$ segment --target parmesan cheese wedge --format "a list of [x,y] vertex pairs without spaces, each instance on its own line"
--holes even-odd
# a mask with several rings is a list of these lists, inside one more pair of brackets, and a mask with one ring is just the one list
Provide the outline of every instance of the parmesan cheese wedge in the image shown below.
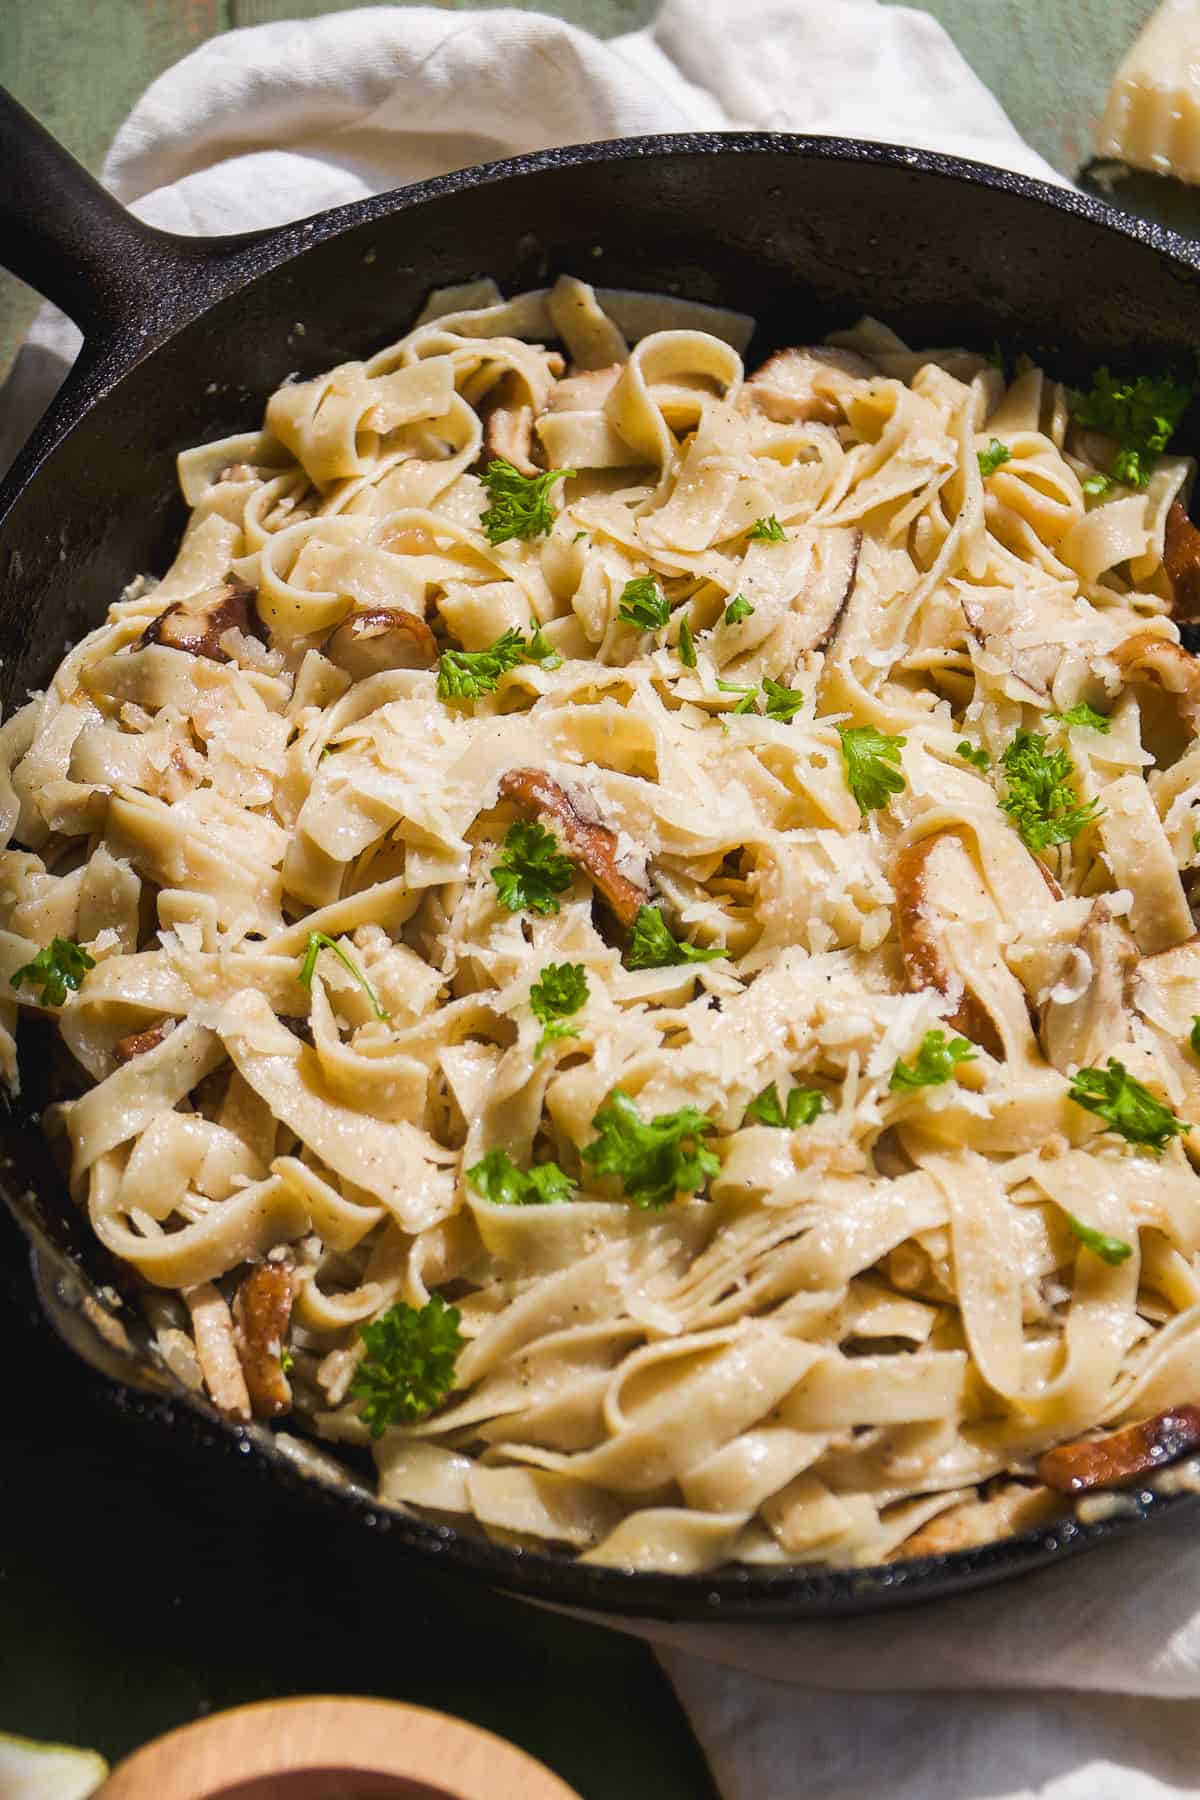
[[1119,66],[1096,137],[1099,154],[1116,158],[1133,167],[1200,184],[1200,0],[1163,0]]

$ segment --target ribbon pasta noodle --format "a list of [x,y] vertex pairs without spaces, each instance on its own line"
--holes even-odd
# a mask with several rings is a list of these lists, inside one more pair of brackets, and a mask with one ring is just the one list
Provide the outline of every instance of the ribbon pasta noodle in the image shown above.
[[[748,320],[685,301],[600,293],[571,278],[507,301],[487,282],[440,294],[399,343],[272,395],[260,430],[185,452],[178,467],[191,518],[171,571],[133,584],[0,735],[0,1066],[17,1082],[17,1010],[47,1004],[91,1086],[57,1112],[71,1149],[71,1190],[102,1243],[140,1275],[163,1360],[235,1418],[292,1411],[308,1431],[374,1455],[381,1501],[451,1517],[501,1543],[686,1574],[726,1562],[869,1564],[1039,1525],[1067,1503],[1037,1471],[1055,1445],[1190,1399],[1200,1385],[1200,1189],[1184,1129],[1147,1149],[1078,1101],[1075,1074],[1113,1058],[1178,1121],[1200,1120],[1200,1061],[1185,1041],[1200,1004],[1200,952],[1190,909],[1200,841],[1200,668],[1181,646],[1163,543],[1191,462],[1161,455],[1145,488],[1096,495],[1097,438],[1072,426],[1064,390],[1036,367],[1007,380],[979,355],[914,351],[876,322],[745,369]],[[366,1326],[437,1296],[458,1310],[461,1342],[448,1391],[370,1438],[357,1387]],[[616,1089],[646,1123],[689,1110],[702,1171],[648,1205],[588,1153]],[[1002,803],[1019,731],[1068,758],[1078,825],[1039,844]],[[510,910],[496,872],[517,822],[554,836],[557,887]],[[470,1174],[500,1155],[523,1181],[555,1164],[567,1196],[525,1205]],[[557,1035],[535,1013],[535,983],[571,964],[587,994]],[[501,466],[547,509],[533,531],[489,528]],[[85,954],[58,1001],[28,979],[57,943]],[[866,730],[886,783],[868,802],[851,780],[850,745]],[[492,659],[488,679],[457,693],[444,671]],[[922,1054],[953,1039],[958,1062],[920,1077]],[[647,925],[667,952],[630,953]]]

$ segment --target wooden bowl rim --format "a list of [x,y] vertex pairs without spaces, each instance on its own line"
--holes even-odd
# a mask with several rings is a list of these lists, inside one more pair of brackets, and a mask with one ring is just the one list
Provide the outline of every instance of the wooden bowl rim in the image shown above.
[[118,1764],[92,1800],[217,1800],[222,1791],[256,1778],[325,1769],[391,1776],[424,1784],[446,1800],[581,1800],[577,1793],[537,1760],[491,1731],[432,1709],[381,1698],[316,1695],[249,1703],[182,1726],[151,1742]]

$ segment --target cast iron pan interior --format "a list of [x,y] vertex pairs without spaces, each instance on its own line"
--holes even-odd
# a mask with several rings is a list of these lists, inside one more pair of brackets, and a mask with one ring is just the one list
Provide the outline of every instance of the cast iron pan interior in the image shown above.
[[[130,221],[10,99],[0,105],[0,244],[14,269],[70,309],[88,338],[81,364],[0,492],[0,685],[6,710],[49,676],[65,644],[96,623],[133,573],[165,569],[184,520],[172,466],[179,449],[259,424],[265,397],[289,374],[306,376],[383,346],[407,329],[431,288],[489,273],[510,293],[570,272],[600,284],[685,294],[749,311],[761,321],[752,354],[809,339],[873,311],[912,342],[1023,350],[1070,379],[1102,363],[1187,369],[1200,331],[1200,267],[1186,239],[1124,218],[1097,200],[976,165],[916,152],[836,140],[741,134],[657,138],[572,147],[465,171],[247,239],[182,241]],[[1055,1529],[974,1550],[877,1569],[813,1573],[742,1569],[713,1575],[632,1574],[497,1548],[444,1526],[377,1509],[367,1492],[298,1473],[264,1429],[237,1430],[167,1385],[138,1352],[112,1349],[89,1321],[116,1273],[75,1217],[35,1119],[55,1077],[46,1039],[28,1034],[22,1050],[24,1093],[0,1123],[0,1192],[35,1246],[43,1299],[114,1404],[162,1436],[164,1455],[199,1454],[207,1466],[256,1464],[269,1480],[300,1490],[302,1504],[361,1522],[365,1554],[383,1558],[389,1545],[457,1567],[513,1591],[611,1613],[677,1619],[782,1619],[858,1613],[951,1593],[1043,1566],[1130,1526],[1132,1518]],[[1134,1516],[1142,1519],[1188,1502],[1144,1495]]]

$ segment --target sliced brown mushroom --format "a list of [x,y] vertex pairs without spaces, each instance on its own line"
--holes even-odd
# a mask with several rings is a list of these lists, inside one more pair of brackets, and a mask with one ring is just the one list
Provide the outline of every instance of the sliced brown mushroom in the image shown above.
[[247,1422],[251,1415],[248,1389],[238,1353],[230,1310],[223,1296],[213,1283],[203,1283],[182,1291],[190,1314],[197,1359],[208,1392],[218,1409],[240,1422]]
[[228,663],[231,659],[220,643],[221,637],[232,628],[256,637],[265,644],[269,639],[257,612],[255,590],[239,582],[228,581],[170,606],[147,626],[139,641],[140,646],[159,644],[219,663]]
[[534,477],[539,471],[532,457],[534,411],[528,400],[520,397],[526,386],[510,369],[493,387],[479,408],[484,424],[484,460],[505,459],[525,477]]
[[499,782],[499,796],[532,818],[543,812],[553,817],[564,842],[566,853],[580,864],[606,899],[621,925],[632,928],[639,910],[650,898],[648,885],[630,878],[619,866],[618,835],[598,820],[584,817],[576,800],[557,782],[541,770],[517,767],[506,772]]
[[254,1416],[275,1417],[291,1409],[291,1388],[283,1369],[283,1353],[293,1302],[291,1271],[282,1263],[265,1262],[253,1268],[240,1283],[233,1307],[238,1352]]
[[[1054,989],[1041,1007],[1041,1042],[1050,1065],[1065,1073],[1070,1067],[1096,1065],[1128,1038],[1127,989],[1139,958],[1127,931],[1115,920],[1103,898],[1093,904],[1074,951],[1083,964],[1077,971],[1083,990],[1071,998],[1054,998]],[[1071,978],[1070,962],[1055,989]]]
[[1073,1495],[1095,1490],[1132,1485],[1200,1444],[1200,1404],[1174,1407],[1126,1428],[1095,1439],[1059,1446],[1046,1452],[1038,1459],[1037,1472],[1042,1481],[1060,1493]]
[[159,1046],[174,1027],[176,1021],[170,1018],[140,1032],[127,1035],[116,1042],[113,1047],[114,1056],[119,1064],[125,1064]]
[[544,410],[548,412],[600,411],[621,374],[623,365],[616,362],[602,368],[574,371],[556,383],[549,393]]
[[802,640],[793,643],[795,650],[824,650],[833,639],[854,590],[862,541],[862,529],[829,528],[819,533],[816,540],[817,562],[815,574],[793,603],[793,611],[803,619],[807,630]]
[[934,989],[954,1007],[945,1022],[950,1030],[959,1032],[994,1055],[1004,1056],[1003,1041],[989,1012],[967,987],[948,937],[948,913],[968,913],[992,905],[967,849],[957,834],[943,830],[903,847],[894,861],[891,878],[895,897],[898,934],[907,987],[914,991]]
[[1001,1538],[1047,1525],[1064,1511],[1062,1497],[1043,1486],[1030,1488],[1015,1486],[987,1500],[969,1500],[938,1515],[921,1527],[895,1549],[888,1560],[909,1560],[920,1556],[939,1555],[994,1542]]
[[1015,597],[995,593],[965,597],[960,601],[967,624],[983,650],[1008,668],[1013,679],[1030,693],[1043,699],[1049,694],[1049,685],[1061,663],[1063,654],[1062,644],[1051,640],[1033,643],[1021,641],[1030,621]]
[[833,395],[823,390],[823,379],[832,369],[857,378],[869,378],[879,372],[874,365],[855,352],[824,346],[785,348],[773,354],[748,379],[745,390],[764,414],[773,421],[783,423],[810,421],[833,423],[841,416],[840,404]]
[[322,649],[327,658],[357,681],[383,671],[406,668],[431,668],[438,660],[438,646],[433,633],[423,618],[403,609],[376,608],[351,614],[339,624],[324,642]]
[[1112,659],[1128,681],[1149,681],[1180,699],[1180,711],[1193,733],[1200,732],[1200,660],[1172,640],[1153,633],[1137,633],[1118,645],[1112,653]]
[[1200,620],[1200,531],[1191,521],[1180,502],[1176,499],[1169,508],[1165,526],[1163,563],[1171,584],[1173,594],[1172,617],[1179,621]]

